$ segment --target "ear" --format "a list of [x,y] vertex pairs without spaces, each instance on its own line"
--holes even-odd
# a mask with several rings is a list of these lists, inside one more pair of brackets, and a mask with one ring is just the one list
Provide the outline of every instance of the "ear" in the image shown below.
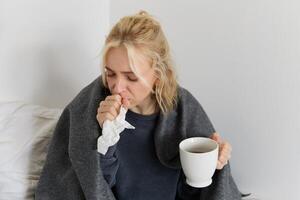
[[159,81],[159,80],[157,77],[156,80],[155,80],[153,85],[152,92],[154,95],[157,85],[158,87]]

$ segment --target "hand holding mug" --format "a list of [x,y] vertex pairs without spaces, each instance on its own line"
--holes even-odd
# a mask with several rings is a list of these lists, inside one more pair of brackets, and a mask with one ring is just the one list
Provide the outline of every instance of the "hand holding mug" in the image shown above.
[[224,141],[218,133],[213,133],[210,138],[214,140],[218,143],[219,147],[219,152],[218,156],[217,169],[219,170],[223,169],[223,167],[227,164],[229,159],[231,158],[232,146],[226,141]]

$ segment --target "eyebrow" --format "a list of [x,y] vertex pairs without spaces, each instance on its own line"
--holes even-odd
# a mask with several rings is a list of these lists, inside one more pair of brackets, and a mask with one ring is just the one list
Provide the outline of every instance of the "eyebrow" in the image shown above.
[[[131,71],[123,71],[120,73],[127,74],[135,74]],[[104,67],[110,71],[114,72],[112,69],[106,66]]]

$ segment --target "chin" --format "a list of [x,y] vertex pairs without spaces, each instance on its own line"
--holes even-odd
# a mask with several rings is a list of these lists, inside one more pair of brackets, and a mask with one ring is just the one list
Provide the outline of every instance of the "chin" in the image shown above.
[[130,104],[129,103],[128,109],[132,108],[137,106],[138,105],[134,102],[131,101],[133,100],[129,100]]

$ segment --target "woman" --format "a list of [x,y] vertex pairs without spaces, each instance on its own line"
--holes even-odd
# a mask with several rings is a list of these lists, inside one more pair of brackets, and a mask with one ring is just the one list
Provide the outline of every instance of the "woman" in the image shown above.
[[[201,106],[193,96],[186,90],[178,85],[171,60],[169,46],[159,23],[148,14],[143,11],[135,15],[122,18],[112,29],[106,40],[103,55],[103,74],[80,92],[76,98],[66,107],[56,127],[47,158],[36,192],[36,199],[118,199],[122,200],[151,199],[206,199],[240,199],[241,196],[231,176],[228,164],[231,153],[231,145],[227,142],[222,140],[216,132]],[[178,145],[184,138],[198,136],[210,137],[218,142],[220,147],[217,170],[214,175],[212,184],[208,187],[200,189],[190,187],[185,182],[185,177],[181,170],[178,152]],[[97,139],[101,134],[104,121],[115,119],[119,113],[121,105],[127,109],[126,120],[136,128],[134,130],[126,129],[121,133],[118,143],[110,147],[105,155],[99,154],[96,150]]]

